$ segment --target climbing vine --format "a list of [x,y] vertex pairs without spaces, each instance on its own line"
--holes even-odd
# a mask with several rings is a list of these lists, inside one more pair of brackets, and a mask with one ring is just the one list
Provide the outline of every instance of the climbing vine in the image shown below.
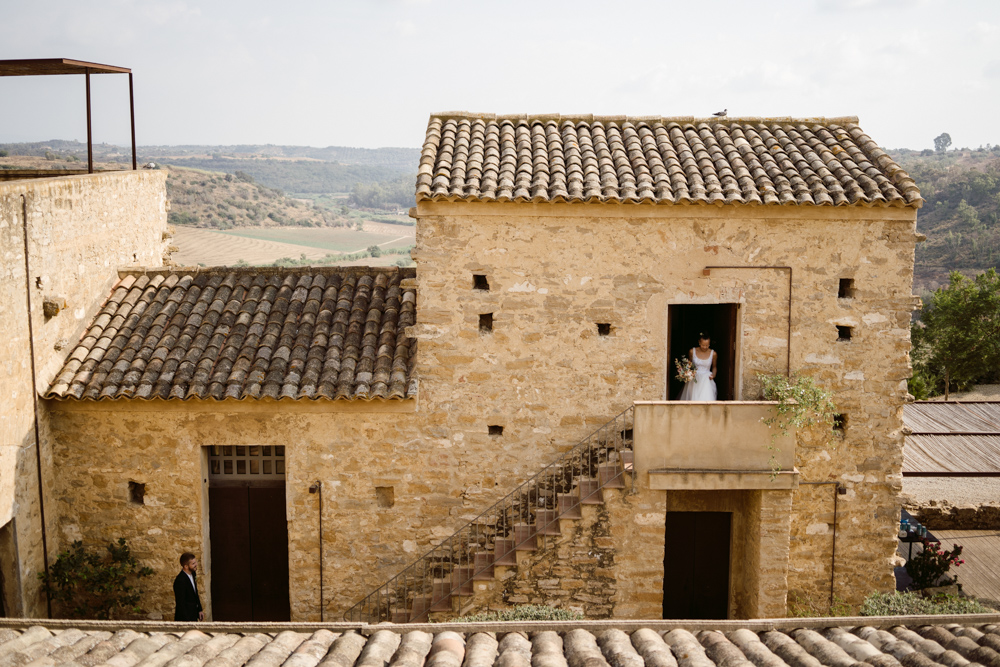
[[764,400],[776,401],[772,415],[760,420],[775,431],[768,446],[771,453],[769,462],[773,479],[781,469],[774,456],[780,451],[773,443],[779,435],[787,436],[791,428],[798,429],[822,425],[832,431],[837,409],[830,392],[817,386],[811,377],[794,374],[790,377],[780,374],[758,374],[762,384]]

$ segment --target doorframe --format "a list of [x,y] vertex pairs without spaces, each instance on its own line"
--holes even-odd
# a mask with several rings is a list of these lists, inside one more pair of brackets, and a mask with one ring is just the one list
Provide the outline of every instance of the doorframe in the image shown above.
[[[288,527],[288,537],[286,541],[286,548],[290,561],[292,553],[291,546],[291,522],[288,515],[288,508],[290,504],[287,466],[283,480],[250,480],[243,478],[234,480],[211,478],[211,445],[201,445],[200,449],[201,467],[201,501],[202,554],[199,556],[202,562],[202,573],[199,577],[204,601],[204,608],[207,620],[213,620],[212,591],[212,561],[211,524],[209,492],[210,487],[282,487],[285,491],[286,523]],[[291,613],[291,567],[289,567],[289,604]],[[286,446],[285,460],[287,465],[289,448]]]
[[669,301],[664,309],[664,323],[663,336],[665,353],[663,361],[663,380],[662,401],[671,401],[669,396],[670,376],[674,371],[672,364],[672,352],[670,348],[670,307],[677,305],[736,305],[734,355],[734,382],[733,401],[743,401],[743,322],[745,299],[721,300],[717,299],[709,300],[700,299]]
[[209,621],[213,620],[212,589],[212,569],[210,527],[209,474],[210,470],[209,459],[210,450],[209,446],[200,446],[201,470],[201,524],[202,552],[200,556],[202,565],[200,578],[202,582],[201,591],[203,595],[205,618]]

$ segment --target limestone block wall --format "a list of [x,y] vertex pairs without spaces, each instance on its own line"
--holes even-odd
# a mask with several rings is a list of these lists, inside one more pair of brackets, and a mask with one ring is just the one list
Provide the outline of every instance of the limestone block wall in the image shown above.
[[[0,183],[0,250],[4,255],[0,276],[0,383],[4,393],[0,413],[0,525],[8,524],[16,539],[9,540],[11,553],[3,553],[7,614],[41,615],[46,609],[34,574],[42,568],[41,530],[36,453],[28,303],[30,297],[38,391],[43,391],[63,361],[65,351],[80,334],[121,266],[139,264],[156,266],[161,263],[166,225],[165,174],[121,172]],[[47,317],[42,307],[47,298],[65,308]],[[44,412],[37,417],[42,429],[47,426]]]
[[[203,448],[213,444],[286,445],[292,619],[319,618],[318,498],[307,491],[315,480],[323,481],[326,618],[334,619],[370,590],[389,578],[634,401],[664,399],[669,304],[739,303],[740,398],[758,399],[755,371],[784,372],[787,348],[787,273],[768,269],[702,272],[706,265],[792,266],[794,273],[791,366],[831,389],[849,424],[842,436],[800,433],[796,463],[804,481],[841,481],[848,490],[838,501],[837,596],[854,603],[870,590],[890,588],[896,501],[901,479],[901,406],[906,394],[915,213],[912,209],[799,207],[624,206],[423,203],[417,208],[417,277],[418,399],[393,405],[313,402],[116,401],[51,403],[52,491],[59,523],[53,538],[62,546],[77,535],[100,542],[123,534],[158,572],[145,605],[154,617],[172,613],[169,584],[181,549],[196,551],[210,570]],[[736,592],[739,609],[758,608],[777,616],[787,588],[822,601],[829,592],[833,487],[803,487],[793,492],[752,494],[724,501],[757,523],[738,548],[757,555],[757,589]],[[677,493],[643,490],[609,507],[603,545],[616,577],[601,592],[617,617],[655,616],[662,602],[664,513],[684,501]],[[767,532],[791,532],[787,558],[752,541]],[[146,505],[127,509],[129,480],[146,483]],[[851,300],[837,297],[840,278],[854,278],[856,294]],[[852,340],[838,343],[837,325],[852,327]],[[474,275],[486,276],[490,290],[474,289]],[[492,332],[481,331],[481,315],[492,314]],[[610,323],[609,335],[599,335],[596,323]]]
[[[431,414],[446,408],[451,441],[465,448],[481,447],[489,424],[504,425],[502,447],[518,453],[508,471],[522,478],[556,450],[636,400],[662,400],[666,389],[668,312],[670,304],[739,303],[739,388],[743,399],[760,398],[756,373],[786,371],[788,274],[771,268],[703,271],[706,266],[791,266],[793,273],[790,366],[831,390],[848,423],[842,436],[801,433],[796,462],[804,481],[841,481],[848,489],[839,504],[837,596],[853,604],[870,591],[891,589],[894,530],[901,477],[901,413],[909,372],[909,316],[915,304],[911,291],[916,212],[912,209],[807,207],[595,206],[590,205],[422,203],[417,207],[418,325],[421,401]],[[789,589],[821,601],[828,596],[833,515],[830,487],[802,487],[791,499]],[[854,279],[853,298],[837,297],[841,278]],[[479,315],[492,313],[493,333],[479,333]],[[474,290],[473,275],[485,275],[490,291]],[[838,326],[851,328],[851,340],[839,341]],[[610,323],[610,335],[599,337],[596,323]]]

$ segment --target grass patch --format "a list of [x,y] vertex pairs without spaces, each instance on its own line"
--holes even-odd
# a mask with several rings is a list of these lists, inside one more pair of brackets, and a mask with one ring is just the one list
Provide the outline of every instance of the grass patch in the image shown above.
[[490,611],[478,614],[470,615],[448,620],[447,622],[494,622],[519,621],[581,620],[585,617],[581,614],[573,611],[538,605],[523,605],[509,609]]

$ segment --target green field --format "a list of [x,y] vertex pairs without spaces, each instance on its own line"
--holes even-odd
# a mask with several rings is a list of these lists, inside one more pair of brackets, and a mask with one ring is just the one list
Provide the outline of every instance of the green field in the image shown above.
[[[380,245],[384,248],[398,248],[413,245],[414,239],[411,228],[400,227],[401,233],[397,236],[406,238],[390,243],[386,243],[398,237],[340,228],[298,228],[277,227],[273,228],[239,228],[220,232],[227,235],[276,242],[288,243],[336,252],[355,252],[373,245]],[[411,231],[410,235],[405,233]]]

